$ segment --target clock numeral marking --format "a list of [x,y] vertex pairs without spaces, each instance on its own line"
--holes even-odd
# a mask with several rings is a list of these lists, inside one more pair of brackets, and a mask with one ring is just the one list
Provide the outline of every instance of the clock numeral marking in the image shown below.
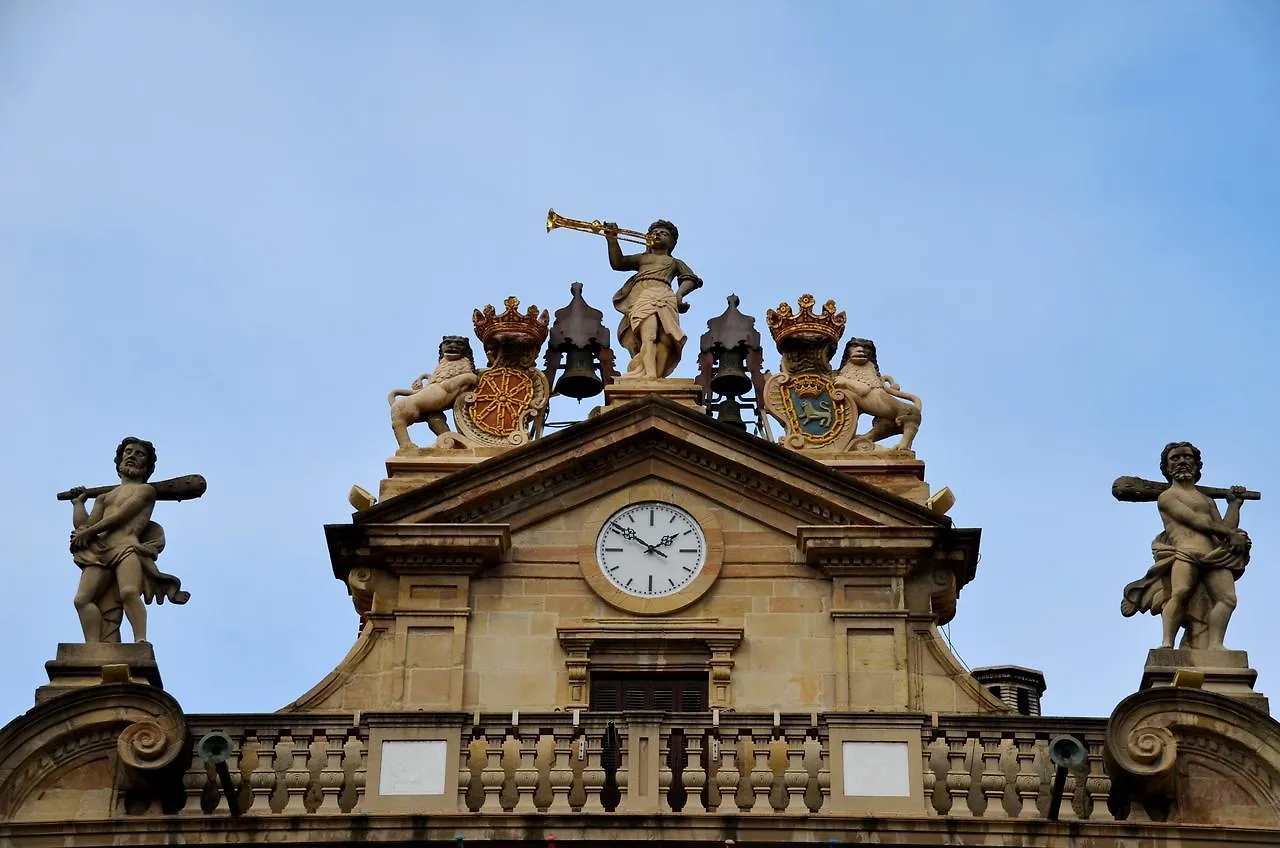
[[611,573],[617,570],[621,566],[617,565],[613,565],[615,566],[608,567],[604,570]]
[[676,588],[676,584],[673,578],[668,578],[670,584],[672,588]]
[[628,579],[625,584],[625,587],[629,588],[633,582],[633,578],[628,578]]
[[669,524],[674,522],[677,516],[673,513],[670,518],[669,520]]
[[628,513],[627,517],[630,522],[634,524],[634,513]]
[[678,550],[681,553],[696,553],[700,550],[696,548],[682,548]]
[[680,535],[688,535],[694,532],[695,531],[691,527],[689,530],[683,531],[685,532]]
[[651,594],[653,591],[653,575],[649,575],[648,582],[648,590]]
[[603,550],[606,552],[622,552],[624,549],[620,547],[605,547]]
[[649,512],[649,525],[652,526],[654,525],[654,520],[655,512],[652,508]]
[[684,571],[691,573],[693,573],[693,569],[691,567],[687,566],[681,566]]

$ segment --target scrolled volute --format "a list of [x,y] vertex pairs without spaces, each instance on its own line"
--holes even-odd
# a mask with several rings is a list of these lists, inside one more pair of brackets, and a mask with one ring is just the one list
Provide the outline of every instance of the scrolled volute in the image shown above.
[[1177,756],[1177,743],[1173,733],[1166,727],[1149,724],[1130,728],[1123,739],[1114,739],[1109,731],[1107,738],[1107,752],[1109,763],[1131,777],[1140,778],[1149,783],[1167,781],[1172,775]]
[[168,717],[158,720],[140,720],[126,727],[117,739],[117,751],[121,764],[130,770],[143,773],[160,771],[172,766],[189,746],[185,722]]

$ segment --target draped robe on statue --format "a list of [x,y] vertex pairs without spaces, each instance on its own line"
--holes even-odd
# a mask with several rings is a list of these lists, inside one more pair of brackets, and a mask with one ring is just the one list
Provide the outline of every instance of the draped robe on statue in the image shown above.
[[[73,554],[73,561],[80,567],[99,567],[113,572],[128,555],[132,554],[138,557],[142,573],[142,598],[144,602],[162,604],[166,599],[175,604],[185,604],[189,599],[191,593],[181,590],[180,580],[176,577],[159,571],[155,559],[165,546],[165,538],[162,526],[151,520],[138,536],[136,545],[128,543],[112,545],[100,539],[94,540],[89,546]],[[118,581],[114,576],[105,582],[94,602],[102,615],[102,642],[119,642],[123,612]]]
[[614,306],[624,314],[618,329],[618,339],[622,346],[630,352],[632,358],[627,374],[633,374],[641,369],[639,354],[641,346],[640,331],[641,324],[652,315],[657,317],[659,340],[669,344],[673,352],[667,359],[661,378],[667,378],[678,364],[686,338],[678,319],[678,296],[671,286],[671,280],[693,276],[681,261],[669,256],[661,256],[662,261],[656,261],[659,257],[646,256],[648,267],[631,276],[613,298]]
[[[1162,532],[1152,543],[1153,563],[1144,577],[1125,586],[1121,608],[1122,615],[1127,617],[1139,612],[1161,613],[1171,594],[1171,574],[1174,563],[1180,560],[1192,564],[1198,576],[1211,569],[1224,568],[1237,580],[1242,575],[1249,561],[1249,549],[1238,552],[1225,543],[1206,554],[1181,550],[1170,544],[1167,534]],[[1207,634],[1207,618],[1213,602],[1201,579],[1188,596],[1185,610],[1185,634],[1181,642],[1182,648],[1202,648]]]

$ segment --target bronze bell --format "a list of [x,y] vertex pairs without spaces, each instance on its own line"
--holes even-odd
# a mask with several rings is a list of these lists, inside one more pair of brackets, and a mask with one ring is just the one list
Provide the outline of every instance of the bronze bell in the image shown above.
[[717,394],[732,398],[746,394],[751,390],[753,383],[745,368],[745,349],[740,346],[721,350],[718,364],[711,379],[710,388]]
[[716,404],[716,420],[746,431],[746,424],[741,415],[741,405],[733,398],[728,398]]
[[573,348],[567,351],[565,369],[556,382],[555,393],[580,400],[597,395],[603,390],[604,384],[596,372],[594,356],[590,349]]

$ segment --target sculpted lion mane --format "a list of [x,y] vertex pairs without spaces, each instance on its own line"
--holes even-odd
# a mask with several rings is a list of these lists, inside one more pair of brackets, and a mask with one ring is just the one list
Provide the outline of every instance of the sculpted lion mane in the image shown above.
[[[899,434],[903,436],[894,449],[910,450],[921,423],[922,402],[919,397],[902,391],[892,377],[880,375],[874,342],[868,339],[852,338],[846,343],[839,371],[834,379],[835,386],[846,391],[853,400],[859,412],[873,416],[872,428],[860,437],[873,442]],[[911,402],[906,404],[900,398]]]
[[408,427],[412,424],[425,421],[434,433],[441,435],[449,430],[445,412],[462,393],[475,387],[479,379],[474,364],[474,356],[468,338],[461,336],[444,336],[439,347],[439,361],[434,371],[420,375],[411,385],[410,389],[395,389],[388,396],[391,412],[392,427],[400,449],[416,447],[408,435]]

